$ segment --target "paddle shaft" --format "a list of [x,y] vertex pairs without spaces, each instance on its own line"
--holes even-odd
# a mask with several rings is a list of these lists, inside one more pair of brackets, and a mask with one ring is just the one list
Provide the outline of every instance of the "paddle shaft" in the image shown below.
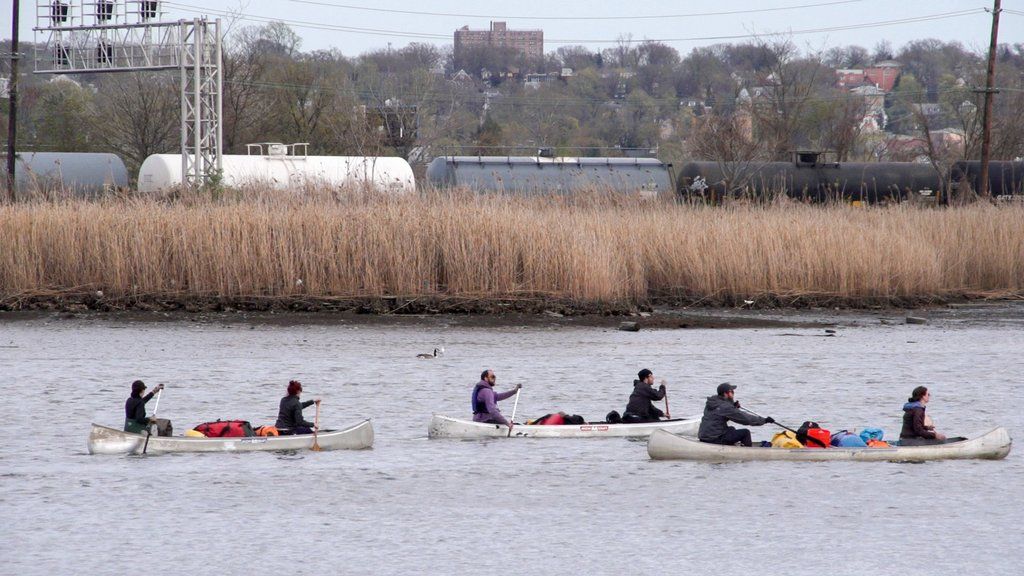
[[[797,431],[778,422],[772,422],[782,428],[788,431],[792,432],[796,435],[799,434]],[[807,439],[812,440],[823,448],[827,448],[826,444],[817,438],[812,437],[808,435]],[[740,407],[740,409],[752,415],[757,417],[764,418],[764,417],[756,413],[745,408]]]
[[[664,396],[665,410],[665,415],[666,419],[671,419],[671,415],[670,414],[668,396],[667,391],[667,387],[666,387]],[[664,385],[665,384],[663,380],[662,385]]]
[[518,402],[521,390],[521,389],[517,390],[510,422],[507,438],[511,438],[512,429],[514,426],[515,415],[517,410]]
[[319,422],[320,406],[320,402],[316,402],[316,407],[314,429],[314,440],[312,445],[311,450],[316,451],[320,451],[320,448],[318,444],[318,434]]
[[[160,400],[162,396],[162,388],[157,394],[156,403],[154,407],[153,417],[155,420],[159,407]],[[142,454],[146,454],[148,448],[148,444],[151,434],[151,427],[147,425],[147,435]]]

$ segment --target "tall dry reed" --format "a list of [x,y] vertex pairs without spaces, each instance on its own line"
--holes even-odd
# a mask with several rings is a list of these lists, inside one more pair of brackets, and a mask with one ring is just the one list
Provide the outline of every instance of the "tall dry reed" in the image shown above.
[[949,209],[816,207],[798,206],[712,208],[599,197],[568,199],[479,197],[465,192],[400,198],[316,193],[299,196],[246,191],[215,201],[192,198],[24,203],[0,207],[0,300],[10,306],[21,298],[100,291],[112,298],[154,297],[188,301],[190,297],[253,298],[473,297],[494,299],[538,296],[592,303],[629,303],[674,298],[716,304],[756,299],[878,303],[980,294],[1007,296],[1024,294],[1024,207],[979,205]]

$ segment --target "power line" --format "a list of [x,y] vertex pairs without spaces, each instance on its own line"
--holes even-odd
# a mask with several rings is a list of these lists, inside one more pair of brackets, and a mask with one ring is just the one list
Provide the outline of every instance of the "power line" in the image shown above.
[[935,14],[918,17],[837,26],[764,33],[699,37],[634,40],[628,39],[605,40],[599,39],[592,40],[584,39],[551,39],[552,43],[615,43],[660,42],[664,43],[675,42],[732,40],[765,37],[763,36],[816,34],[820,33],[884,27],[953,18],[974,14],[985,13],[984,9],[979,8],[968,10]]
[[390,9],[359,6],[312,0],[290,0],[291,2],[312,5],[353,10],[422,16],[445,17],[501,19],[514,20],[575,21],[623,20],[667,19],[724,16],[772,12],[841,5],[861,2],[863,0],[836,0],[832,1],[780,7],[697,13],[648,15],[588,16],[544,16],[498,15],[435,12]]
[[[669,38],[634,40],[630,38],[602,39],[568,39],[548,38],[546,42],[557,44],[616,44],[623,43],[630,44],[648,42],[674,42],[717,41],[747,39],[776,35],[801,35],[884,27],[954,18],[970,15],[987,13],[982,7],[966,10],[932,14],[906,18],[808,29],[788,30],[782,32],[676,38]],[[202,6],[167,1],[166,4],[182,8],[201,10],[208,13],[245,20],[261,22],[281,22],[299,27],[324,30],[331,30],[372,35],[426,39],[451,39],[453,34],[440,34],[425,32],[412,32],[370,28],[351,27],[313,22],[237,13],[228,11],[212,10]]]
[[296,27],[321,30],[346,32],[369,35],[392,37],[404,37],[418,39],[435,39],[448,40],[452,38],[452,34],[444,34],[409,32],[381,29],[341,26],[307,21],[286,19],[228,11],[214,10],[201,6],[168,1],[164,4],[184,9],[199,10],[209,14],[249,21],[265,23],[282,22]]

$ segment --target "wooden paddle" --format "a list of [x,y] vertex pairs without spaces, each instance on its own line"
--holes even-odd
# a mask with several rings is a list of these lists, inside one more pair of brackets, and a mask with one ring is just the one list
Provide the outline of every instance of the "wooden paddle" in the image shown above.
[[[671,419],[669,407],[669,404],[667,390],[667,386],[664,397],[665,407],[665,415],[666,419]],[[661,381],[662,386],[666,386],[666,382],[663,378]]]
[[507,439],[511,437],[512,430],[515,424],[515,416],[518,404],[519,396],[522,388],[517,389],[512,413],[510,421],[510,424],[507,436]]
[[[154,408],[153,417],[155,421],[157,413],[158,412],[159,404],[162,394],[162,388],[157,394],[157,399]],[[146,454],[151,434],[151,426],[147,426],[147,435],[142,454]]]
[[316,408],[314,430],[314,437],[313,444],[311,447],[311,451],[322,451],[318,443],[318,439],[317,437],[319,425],[320,403],[319,399],[316,403]]

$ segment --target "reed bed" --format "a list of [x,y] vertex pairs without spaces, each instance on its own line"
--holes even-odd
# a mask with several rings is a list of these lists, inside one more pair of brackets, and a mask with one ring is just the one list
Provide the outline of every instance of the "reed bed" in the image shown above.
[[728,305],[750,299],[760,304],[894,304],[975,296],[1018,297],[1024,294],[1024,207],[982,205],[937,209],[904,206],[866,209],[794,205],[706,207],[608,197],[546,198],[483,197],[463,192],[396,198],[324,192],[298,196],[256,190],[211,200],[195,198],[124,198],[101,201],[39,201],[0,206],[0,305],[10,309],[85,293],[130,307],[136,301],[211,299],[226,302],[254,299],[272,301],[419,298],[436,302],[467,298],[487,302],[529,299],[603,306],[666,302]]

